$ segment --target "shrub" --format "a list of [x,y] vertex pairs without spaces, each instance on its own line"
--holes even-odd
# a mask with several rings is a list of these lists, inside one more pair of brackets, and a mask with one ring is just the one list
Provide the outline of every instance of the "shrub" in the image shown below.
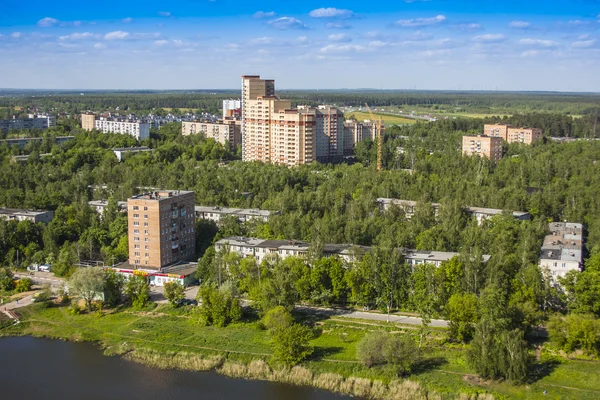
[[377,332],[366,336],[357,344],[357,356],[361,363],[368,367],[385,364],[392,366],[397,374],[405,373],[410,371],[418,356],[417,347],[412,338],[402,335],[394,335],[383,332]]
[[579,349],[583,350],[589,354],[597,354],[600,346],[600,321],[592,315],[570,315],[565,317],[559,316],[551,317],[548,328],[550,339],[561,349],[570,352]]
[[296,365],[310,355],[314,349],[309,345],[309,341],[314,337],[313,333],[308,327],[298,324],[293,324],[286,329],[282,329],[275,332],[274,337],[274,358],[282,362],[286,365]]
[[282,306],[278,306],[266,312],[262,320],[263,325],[270,331],[273,332],[290,327],[293,323],[293,318],[290,312]]
[[21,278],[17,283],[15,287],[15,290],[19,293],[25,292],[31,290],[32,284],[33,286],[33,281],[29,278]]

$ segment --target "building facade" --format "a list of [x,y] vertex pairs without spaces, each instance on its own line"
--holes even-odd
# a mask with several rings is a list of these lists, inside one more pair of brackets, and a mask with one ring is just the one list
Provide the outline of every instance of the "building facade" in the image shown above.
[[[343,150],[344,155],[347,156],[354,154],[354,146],[358,143],[366,139],[375,140],[377,132],[377,122],[368,120],[360,121],[351,119],[344,122],[344,131],[343,135],[344,139]],[[384,129],[380,134],[384,135]]]
[[23,221],[27,220],[36,223],[49,223],[53,219],[54,213],[53,211],[39,210],[28,210],[18,209],[0,208],[0,218],[8,220]]
[[548,274],[553,283],[557,283],[559,278],[564,277],[569,271],[574,270],[582,271],[583,265],[583,252],[584,248],[583,233],[583,225],[578,223],[560,222],[553,222],[549,224],[549,233],[544,239],[542,246],[538,264],[542,270]]
[[463,136],[462,141],[462,152],[464,156],[475,156],[486,157],[495,162],[499,161],[502,157],[502,145],[503,139],[500,137],[491,137],[478,135],[476,136]]
[[[98,130],[104,133],[110,133],[127,134],[132,136],[141,141],[150,137],[150,124],[148,123],[137,120],[131,120],[113,117],[101,117],[91,114],[81,114],[82,125],[82,129],[90,131],[94,129]],[[92,125],[92,117],[93,119],[93,128]]]
[[233,151],[241,142],[241,122],[231,119],[225,119],[215,122],[182,122],[182,135],[185,136],[196,134],[204,133],[206,138],[211,138],[225,146],[228,144]]
[[131,197],[127,202],[129,251],[129,263],[137,268],[154,269],[160,269],[184,260],[194,259],[196,255],[194,216],[194,193],[189,191],[170,191],[164,190],[145,193]]
[[241,105],[242,101],[239,99],[232,99],[228,100],[223,100],[223,107],[222,105],[223,116],[222,114],[223,119],[230,118],[241,118]]
[[0,119],[0,131],[8,132],[10,130],[36,129],[45,130],[56,125],[56,117],[54,116],[42,114],[38,115],[30,114],[29,113],[28,118],[22,118]]
[[542,130],[538,128],[515,128],[509,127],[507,131],[507,137],[506,141],[509,143],[521,143],[531,145],[533,142],[542,138]]
[[219,224],[224,217],[231,216],[236,217],[239,221],[244,222],[252,220],[259,220],[263,222],[267,222],[272,212],[267,210],[253,209],[245,209],[237,208],[202,206],[195,206],[195,215],[197,219],[202,219],[214,221],[215,223]]
[[508,130],[512,126],[501,124],[484,124],[484,131],[483,135],[491,137],[499,137],[506,141],[508,136]]

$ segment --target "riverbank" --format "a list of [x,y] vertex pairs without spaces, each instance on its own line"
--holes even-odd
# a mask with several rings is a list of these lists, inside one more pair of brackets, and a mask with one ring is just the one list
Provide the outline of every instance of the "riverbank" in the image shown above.
[[[365,323],[325,317],[308,321],[315,326],[319,334],[311,343],[315,348],[313,356],[301,365],[290,369],[285,369],[271,361],[271,346],[268,334],[255,322],[250,320],[222,328],[200,325],[196,307],[185,307],[174,309],[167,305],[141,312],[127,308],[83,315],[71,315],[66,307],[44,308],[39,304],[19,309],[21,324],[0,331],[0,335],[28,335],[76,341],[90,341],[99,343],[107,355],[115,355],[156,368],[201,371],[213,370],[232,377],[265,380],[317,387],[354,396],[387,399],[504,398],[597,398],[600,392],[595,378],[600,371],[599,363],[586,363],[585,368],[577,362],[554,362],[550,374],[542,374],[538,380],[527,386],[515,387],[503,383],[478,381],[465,364],[463,347],[444,344],[443,333],[431,332],[428,342],[428,349],[407,379],[401,380],[384,367],[365,368],[356,361],[355,354],[356,343],[368,332],[382,329],[401,334],[414,334],[414,330],[394,326]],[[543,390],[548,390],[551,396],[543,396]]]

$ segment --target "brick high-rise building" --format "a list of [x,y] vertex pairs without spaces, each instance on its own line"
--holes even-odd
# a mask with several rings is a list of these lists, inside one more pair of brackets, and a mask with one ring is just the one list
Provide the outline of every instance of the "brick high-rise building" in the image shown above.
[[[353,154],[355,144],[366,139],[375,140],[377,126],[377,122],[369,120],[361,121],[351,119],[344,122],[344,140],[343,147],[344,155],[348,156]],[[382,134],[383,136],[385,127],[383,127]]]
[[502,157],[502,147],[503,139],[500,137],[479,136],[463,136],[462,141],[462,149],[463,155],[467,156],[478,155],[476,156],[486,157],[495,162],[499,161]]
[[241,121],[230,119],[225,119],[214,122],[194,122],[182,121],[182,135],[185,136],[196,134],[204,133],[206,138],[212,138],[223,145],[227,143],[234,152],[236,148],[241,142]]
[[150,269],[160,269],[166,266],[185,260],[193,260],[196,256],[195,232],[194,223],[195,219],[194,208],[194,192],[188,191],[174,191],[162,190],[145,193],[131,197],[127,202],[129,251],[129,263],[137,268]]
[[542,138],[542,130],[538,128],[515,128],[509,127],[506,141],[509,143],[522,143],[530,145],[535,141]]

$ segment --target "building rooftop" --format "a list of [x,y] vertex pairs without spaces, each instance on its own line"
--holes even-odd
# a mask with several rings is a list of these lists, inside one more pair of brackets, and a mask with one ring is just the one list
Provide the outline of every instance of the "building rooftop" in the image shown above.
[[49,212],[51,211],[43,210],[28,210],[20,209],[4,208],[0,208],[0,215],[5,215],[26,216],[32,216],[45,214]]
[[193,191],[173,190],[156,190],[158,191],[148,192],[132,196],[129,200],[164,200],[166,199],[184,195],[186,194],[193,193]]
[[195,209],[196,212],[208,213],[212,213],[232,215],[247,215],[267,217],[271,215],[271,211],[266,210],[254,209],[231,208],[227,207],[213,206],[196,206]]
[[113,151],[148,151],[153,150],[148,147],[144,146],[138,146],[140,147],[136,147],[118,148],[114,148]]
[[552,222],[547,226],[550,232],[544,239],[541,250],[540,259],[551,260],[574,261],[581,263],[583,262],[583,248],[584,244],[583,237],[583,225],[579,223],[561,222]]

